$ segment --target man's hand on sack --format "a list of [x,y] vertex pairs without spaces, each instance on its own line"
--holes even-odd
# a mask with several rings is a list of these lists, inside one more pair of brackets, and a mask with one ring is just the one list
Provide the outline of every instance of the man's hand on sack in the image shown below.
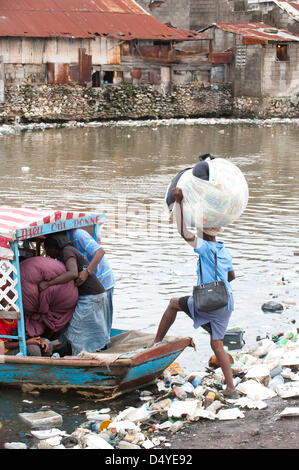
[[182,202],[183,198],[183,194],[181,188],[176,187],[172,189],[172,193],[176,202],[179,204]]

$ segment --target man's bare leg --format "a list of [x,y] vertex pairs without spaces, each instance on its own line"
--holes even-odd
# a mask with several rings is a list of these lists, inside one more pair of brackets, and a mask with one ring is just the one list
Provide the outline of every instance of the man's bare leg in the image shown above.
[[174,298],[170,300],[170,301],[167,308],[164,313],[161,319],[156,335],[154,342],[155,343],[161,342],[174,322],[176,318],[177,312],[181,310],[181,308],[178,301],[180,299],[176,298]]
[[217,358],[224,375],[226,383],[226,388],[223,392],[224,396],[232,393],[235,392],[235,388],[233,382],[233,377],[229,358],[227,354],[224,349],[222,340],[212,340],[211,338],[211,346]]

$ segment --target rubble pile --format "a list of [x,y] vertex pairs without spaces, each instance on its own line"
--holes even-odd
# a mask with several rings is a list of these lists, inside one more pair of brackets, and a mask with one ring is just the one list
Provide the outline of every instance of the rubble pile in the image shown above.
[[[154,449],[171,447],[170,439],[173,434],[180,432],[191,423],[201,420],[223,420],[246,419],[246,409],[255,409],[260,410],[267,407],[267,400],[277,396],[286,399],[299,396],[299,337],[297,328],[259,340],[253,349],[232,351],[229,355],[236,389],[240,397],[228,398],[222,393],[225,386],[223,373],[215,361],[209,361],[209,366],[203,371],[196,371],[187,375],[178,363],[171,364],[156,383],[155,391],[141,390],[139,398],[142,404],[137,407],[129,407],[117,414],[113,413],[110,408],[85,411],[86,420],[70,434],[53,426],[62,425],[62,417],[53,411],[21,414],[20,417],[34,428],[30,431],[33,441],[31,448],[44,449]],[[291,416],[299,416],[299,407],[286,407],[278,417]],[[6,443],[5,448],[26,448],[25,443]],[[49,429],[36,429],[37,424],[42,428],[43,420]]]

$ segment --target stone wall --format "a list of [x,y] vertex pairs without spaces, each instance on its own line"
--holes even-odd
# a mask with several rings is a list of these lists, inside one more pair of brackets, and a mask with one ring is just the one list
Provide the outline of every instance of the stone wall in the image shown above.
[[268,118],[299,118],[299,93],[298,96],[278,98],[258,98],[242,97],[234,98],[233,107],[233,113],[234,117],[245,118],[267,119]]
[[28,86],[10,87],[6,89],[5,103],[0,105],[0,123],[14,123],[16,116],[22,122],[52,122],[74,120],[84,121],[101,120],[144,119],[161,118],[230,116],[232,111],[232,98],[230,88],[224,84],[214,89],[213,85],[195,83],[186,85],[174,85],[169,92],[163,92],[150,85],[133,86],[129,85],[107,86],[103,88],[86,88],[78,86]]
[[274,117],[287,118],[299,118],[299,95],[291,97],[274,98],[239,97],[233,99],[231,87],[226,84],[217,86],[200,84],[196,84],[176,85],[168,92],[162,92],[150,85],[136,86],[129,85],[109,86],[102,88],[86,88],[78,86],[41,86],[37,87],[29,86],[7,87],[5,97],[5,103],[0,103],[0,123],[6,124],[23,123],[82,121],[89,121],[132,120],[210,117],[268,118]]

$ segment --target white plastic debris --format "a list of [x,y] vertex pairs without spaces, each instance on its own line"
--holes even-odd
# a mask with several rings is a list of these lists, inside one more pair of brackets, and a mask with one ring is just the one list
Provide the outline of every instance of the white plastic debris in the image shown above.
[[194,389],[193,395],[194,393],[195,398],[198,398],[203,397],[205,390],[205,388],[203,386],[199,385]]
[[188,417],[192,418],[195,413],[196,409],[198,405],[198,401],[197,400],[193,400],[187,401],[189,400],[181,401],[175,400],[170,407],[168,411],[168,416],[171,417],[178,418],[187,416]]
[[299,416],[299,407],[286,407],[280,414],[279,416],[281,417],[298,416]]
[[265,355],[270,351],[276,347],[275,343],[271,340],[267,338],[264,339],[258,342],[258,346],[252,351],[252,355],[256,356],[257,357],[261,357]]
[[299,396],[299,381],[295,381],[297,382],[290,382],[279,385],[276,388],[276,392],[280,397],[285,398],[295,397]]
[[141,447],[139,445],[128,442],[123,440],[121,441],[120,441],[118,445],[118,449],[123,449],[121,450],[130,449],[141,449]]
[[49,438],[44,441],[47,442],[51,447],[55,447],[60,445],[62,438],[63,437],[58,435],[54,437]]
[[258,365],[250,366],[246,374],[246,379],[251,379],[251,378],[263,383],[266,387],[269,383],[270,379],[270,370],[268,366],[264,364],[256,364]]
[[113,446],[104,440],[101,436],[97,434],[92,433],[90,434],[86,434],[85,437],[86,448],[89,449],[113,449]]
[[151,440],[148,439],[142,443],[142,447],[144,447],[146,449],[151,449],[156,446],[154,444]]
[[117,432],[129,430],[138,431],[140,431],[140,427],[131,421],[127,420],[122,420],[124,421],[113,421],[113,422],[109,424],[108,429],[112,429],[115,428]]
[[95,414],[90,413],[89,415],[88,413],[86,417],[88,421],[101,421],[99,422],[106,420],[110,420],[110,414],[93,413]]
[[211,411],[207,410],[202,407],[201,408],[197,408],[195,413],[193,417],[193,420],[200,419],[198,418],[203,418],[213,420],[217,419],[216,418],[216,414]]
[[25,443],[19,442],[8,442],[4,443],[4,448],[7,449],[27,449],[27,445]]
[[130,407],[127,409],[118,414],[118,415],[115,419],[115,421],[129,420],[135,422],[141,422],[147,420],[151,415],[151,410],[147,409],[146,405],[144,405],[138,408]]
[[253,400],[264,400],[276,396],[276,393],[272,390],[255,381],[255,380],[250,379],[250,380],[240,383],[236,388],[236,390],[244,394],[249,398]]
[[281,376],[286,379],[288,379],[294,381],[299,381],[299,373],[295,373],[289,368],[284,368],[281,373]]
[[250,398],[246,397],[242,397],[236,400],[226,400],[230,403],[238,404],[237,405],[237,406],[242,408],[257,409],[263,409],[267,407],[268,406],[264,401],[260,400],[251,400]]
[[41,440],[48,439],[52,438],[56,436],[62,436],[66,435],[66,432],[56,428],[51,428],[53,429],[41,430],[32,430],[30,431],[33,436]]
[[218,412],[216,411],[225,405],[218,400],[216,400],[212,402],[206,409],[206,410],[214,413]]
[[296,350],[287,352],[284,354],[282,359],[280,363],[281,366],[299,366],[299,353],[298,349]]
[[59,414],[51,410],[47,411],[43,411],[32,413],[21,413],[19,414],[20,418],[28,424],[32,426],[41,426],[46,425],[50,426],[61,425],[63,420],[62,416]]
[[217,413],[216,418],[218,418],[220,420],[233,420],[239,418],[245,418],[245,414],[238,408],[230,408],[232,409],[221,410]]

